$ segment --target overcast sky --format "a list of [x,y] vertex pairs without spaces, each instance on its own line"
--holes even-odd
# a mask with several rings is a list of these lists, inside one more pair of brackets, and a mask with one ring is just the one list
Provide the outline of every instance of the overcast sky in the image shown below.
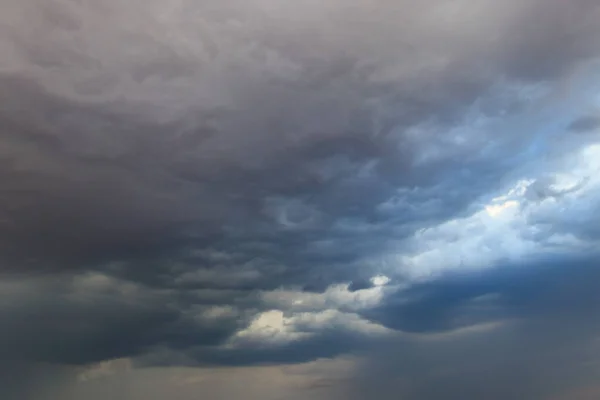
[[371,399],[587,400],[600,398],[600,264],[600,2],[593,0],[0,0],[0,399],[14,400]]

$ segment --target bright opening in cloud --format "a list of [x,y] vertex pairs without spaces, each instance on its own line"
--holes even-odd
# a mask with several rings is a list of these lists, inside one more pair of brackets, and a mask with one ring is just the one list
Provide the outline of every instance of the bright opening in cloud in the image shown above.
[[378,287],[387,285],[390,281],[390,280],[391,279],[384,275],[377,275],[371,278],[371,282],[373,285]]
[[485,208],[488,214],[493,217],[496,217],[508,209],[512,208],[517,207],[519,206],[519,202],[514,200],[510,200],[500,204],[486,206]]

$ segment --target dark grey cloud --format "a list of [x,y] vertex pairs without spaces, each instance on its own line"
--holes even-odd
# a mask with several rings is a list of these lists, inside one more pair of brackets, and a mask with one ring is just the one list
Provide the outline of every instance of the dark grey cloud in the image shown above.
[[[470,1],[358,1],[351,5],[339,0],[286,4],[271,0],[174,2],[109,0],[100,4],[67,1],[7,0],[0,8],[0,281],[0,324],[13,327],[0,335],[0,350],[10,362],[82,364],[129,356],[141,364],[237,364],[301,362],[365,350],[389,335],[441,333],[507,318],[532,318],[543,311],[527,304],[541,296],[527,280],[515,270],[513,276],[500,268],[518,258],[589,254],[597,239],[596,136],[571,134],[596,128],[592,110],[598,108],[594,67],[599,54],[600,8],[593,0]],[[482,275],[448,280],[437,271],[500,266]],[[472,304],[497,290],[504,296]],[[531,270],[536,279],[550,273]]]
[[377,320],[380,315],[389,319],[383,323],[406,332],[428,333],[445,332],[498,320],[521,318],[525,319],[548,316],[566,318],[583,319],[593,313],[595,308],[593,297],[596,293],[592,288],[595,276],[598,272],[595,258],[580,259],[568,257],[564,259],[542,259],[534,263],[510,264],[503,264],[478,272],[451,272],[433,281],[416,284],[389,297],[384,305],[368,311],[370,318]]
[[600,118],[597,116],[589,115],[587,116],[583,116],[577,120],[573,121],[569,127],[573,132],[580,133],[584,133],[595,130],[600,124]]
[[[22,255],[35,245],[45,264],[79,264],[105,258],[135,257],[152,249],[175,250],[185,242],[184,233],[211,237],[218,234],[223,224],[258,223],[264,219],[265,198],[277,196],[306,203],[303,219],[310,215],[313,229],[324,230],[333,218],[350,215],[374,219],[372,207],[387,199],[397,186],[439,186],[440,169],[452,168],[460,161],[464,169],[475,167],[466,160],[451,160],[415,169],[411,165],[421,143],[406,140],[402,130],[432,118],[443,122],[433,130],[447,130],[449,114],[456,120],[468,105],[488,93],[497,76],[480,76],[452,66],[452,62],[468,65],[482,52],[505,51],[503,46],[491,46],[484,39],[468,44],[476,50],[465,50],[462,36],[479,27],[480,21],[448,38],[450,68],[417,71],[417,78],[377,84],[375,68],[416,68],[411,64],[420,62],[419,53],[396,67],[386,47],[391,21],[384,14],[413,6],[417,22],[395,29],[415,35],[415,44],[423,53],[438,50],[437,36],[448,33],[443,22],[430,39],[423,32],[430,22],[426,11],[408,2],[373,12],[382,29],[359,14],[364,5],[355,10],[333,3],[330,10],[338,17],[323,25],[309,5],[296,22],[290,10],[261,5],[220,9],[199,3],[198,9],[219,15],[194,30],[172,31],[188,40],[206,38],[203,29],[219,29],[223,17],[230,14],[255,36],[245,39],[227,31],[223,35],[234,42],[214,56],[177,55],[177,44],[146,30],[161,22],[152,18],[161,6],[155,5],[137,17],[142,19],[136,37],[124,25],[138,10],[113,1],[103,11],[61,4],[61,19],[45,6],[31,5],[14,8],[30,14],[39,27],[15,28],[9,25],[16,61],[24,69],[3,75],[3,129],[10,157],[28,165],[6,168],[7,193],[20,192],[20,197],[6,199],[11,241],[5,253]],[[500,36],[518,61],[542,43],[557,43],[542,33],[554,33],[555,21],[574,26],[573,40],[585,47],[593,24],[570,24],[557,3],[545,8],[539,27],[529,34],[529,20],[539,16],[540,8],[534,2],[522,9],[511,4],[501,10],[523,33],[497,22]],[[305,46],[303,23],[333,34],[346,32],[345,20],[362,22],[375,30],[363,39],[378,46],[372,50],[342,36],[320,46]],[[69,87],[95,78],[99,74],[131,86],[131,92],[111,97],[100,92],[111,85],[102,85],[91,98],[71,94]],[[445,196],[440,198],[440,218],[463,206],[486,188],[481,183],[497,175],[493,172],[465,185],[476,190],[448,204]],[[64,37],[65,31],[77,38],[92,33],[88,49],[82,51]],[[111,32],[96,25],[105,11],[116,16],[116,28]],[[269,9],[282,20],[267,19],[276,31],[255,27],[254,14],[260,23]],[[360,61],[375,50],[383,61],[365,71]],[[587,4],[572,7],[572,18],[594,15]],[[238,69],[239,60],[247,60],[247,69],[212,71],[220,61]],[[144,73],[155,79],[136,80],[137,69],[149,69],[157,60],[156,73]],[[275,57],[274,65],[245,51],[253,43],[261,55]],[[85,59],[64,65],[63,55],[79,53]],[[297,32],[300,48],[283,49]],[[560,57],[562,63],[576,66],[580,56]],[[126,57],[124,47],[139,48],[139,57]],[[89,71],[94,56],[107,67]],[[285,206],[272,217],[277,222],[290,211]],[[490,19],[485,5],[474,16]],[[226,99],[210,98],[215,89],[223,92]],[[174,11],[172,18],[184,18],[185,8]],[[279,77],[279,68],[290,68],[290,76]],[[370,163],[374,163],[362,178],[355,176]],[[67,240],[71,244],[69,253],[58,250]],[[79,19],[86,22],[64,24],[56,21]],[[180,71],[179,64],[189,65],[187,73]],[[288,28],[281,26],[286,18],[291,18]],[[551,52],[559,57],[561,45]],[[48,85],[55,76],[58,87]],[[270,219],[264,229],[273,229]],[[69,71],[83,75],[70,77]]]
[[537,399],[560,398],[561,394],[582,386],[589,385],[597,379],[598,342],[597,293],[598,265],[595,257],[582,259],[542,260],[532,265],[505,265],[482,273],[452,274],[435,282],[418,285],[399,295],[405,302],[397,301],[384,312],[388,324],[407,328],[420,334],[388,342],[367,363],[359,376],[358,399],[377,393],[380,398],[486,398],[499,399],[508,397]]
[[43,400],[49,400],[58,396],[61,398],[68,398],[68,384],[74,379],[74,370],[68,367],[55,365],[33,365],[28,363],[16,362],[9,364],[2,362],[0,369],[1,373],[0,378],[0,393],[3,397],[8,399]]

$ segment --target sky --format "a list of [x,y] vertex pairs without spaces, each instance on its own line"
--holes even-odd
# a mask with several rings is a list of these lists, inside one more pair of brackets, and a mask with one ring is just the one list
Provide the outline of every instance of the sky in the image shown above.
[[600,3],[594,0],[298,0],[1,0],[0,13],[0,398],[10,400],[351,399],[471,399],[586,400],[600,397],[600,264]]

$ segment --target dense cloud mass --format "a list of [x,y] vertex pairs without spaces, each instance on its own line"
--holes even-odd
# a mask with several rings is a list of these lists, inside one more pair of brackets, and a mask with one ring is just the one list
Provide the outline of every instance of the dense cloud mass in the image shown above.
[[[534,265],[502,266],[483,272],[458,277],[454,275],[417,285],[393,300],[376,313],[385,325],[406,329],[404,335],[386,343],[368,363],[357,386],[359,398],[368,398],[380,393],[382,398],[423,399],[454,399],[471,398],[504,399],[509,397],[538,399],[575,398],[573,394],[562,397],[563,392],[575,392],[582,387],[598,381],[600,370],[598,366],[599,350],[597,305],[599,301],[597,287],[598,276],[597,261],[586,258],[571,260],[542,260]],[[589,398],[595,398],[600,392],[596,386]]]
[[[202,393],[208,398],[372,398],[433,399],[443,398],[534,399],[598,398],[598,336],[597,251],[600,238],[600,3],[593,0],[361,0],[357,1],[207,0],[3,0],[0,5],[0,320],[0,397],[8,399],[159,399],[177,390],[184,400]],[[265,383],[230,386],[230,381]]]

